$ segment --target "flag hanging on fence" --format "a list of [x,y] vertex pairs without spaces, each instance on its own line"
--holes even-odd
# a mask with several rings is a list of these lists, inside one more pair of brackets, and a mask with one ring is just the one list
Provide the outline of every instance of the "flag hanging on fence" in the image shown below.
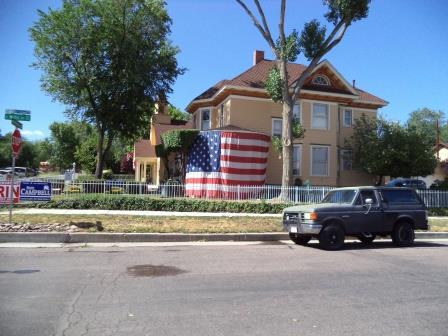
[[263,186],[265,182],[270,137],[260,133],[245,131],[234,131],[217,130],[213,131],[201,131],[192,146],[188,157],[186,179],[186,195],[193,197],[224,198],[236,197],[246,198],[250,186]]

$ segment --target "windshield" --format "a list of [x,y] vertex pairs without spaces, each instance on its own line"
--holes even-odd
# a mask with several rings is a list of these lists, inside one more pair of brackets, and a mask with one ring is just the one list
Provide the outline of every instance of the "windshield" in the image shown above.
[[345,189],[343,190],[335,190],[331,191],[326,195],[322,201],[322,203],[334,203],[351,204],[358,190],[354,189]]

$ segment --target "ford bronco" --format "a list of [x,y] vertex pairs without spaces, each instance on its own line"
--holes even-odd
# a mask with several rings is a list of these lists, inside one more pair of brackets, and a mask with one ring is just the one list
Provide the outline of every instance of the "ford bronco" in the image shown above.
[[427,210],[425,205],[415,190],[408,188],[374,187],[349,187],[335,189],[329,192],[319,204],[299,205],[286,208],[283,212],[283,226],[289,233],[290,239],[297,244],[306,245],[313,238],[317,238],[322,249],[335,250],[343,248],[345,236],[354,236],[364,243],[370,243],[378,236],[386,236],[390,235],[394,244],[403,247],[412,245],[415,237],[414,230],[428,230],[428,219]]

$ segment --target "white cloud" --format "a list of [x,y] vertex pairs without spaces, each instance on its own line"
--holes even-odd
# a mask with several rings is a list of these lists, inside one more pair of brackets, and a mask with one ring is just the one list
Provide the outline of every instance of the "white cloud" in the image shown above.
[[22,133],[21,134],[27,137],[34,138],[43,138],[45,136],[43,132],[39,130],[24,130],[20,132]]

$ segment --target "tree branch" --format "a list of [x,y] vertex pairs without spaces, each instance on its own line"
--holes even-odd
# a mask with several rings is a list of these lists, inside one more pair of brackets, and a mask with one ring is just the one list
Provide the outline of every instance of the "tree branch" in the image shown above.
[[[242,0],[236,0],[236,1],[244,10],[252,20],[257,29],[258,29],[271,48],[271,49],[276,56],[277,52],[270,33],[269,30],[267,31],[264,30],[260,23],[249,8],[246,5]],[[262,20],[265,20],[264,15],[263,13]],[[257,1],[259,0],[254,0],[255,1],[259,2]]]
[[286,4],[286,0],[282,0],[281,5],[280,17],[279,24],[279,31],[281,50],[281,55],[283,59],[285,59],[285,55],[284,51],[286,36],[285,38],[284,25],[285,10]]
[[[311,62],[306,69],[300,76],[293,86],[293,93],[292,98],[294,102],[297,98],[298,94],[308,76],[312,73],[322,57],[326,54],[338,44],[342,39],[348,27],[343,21],[340,21],[334,28],[331,34],[327,38],[323,45],[323,49],[313,58]],[[339,30],[339,35],[333,40],[334,37]]]
[[269,38],[268,42],[272,49],[272,46],[275,46],[275,44],[272,38],[272,34],[271,33],[263,10],[259,2],[259,0],[254,0],[256,6],[260,16],[262,20],[263,26],[267,36]]

